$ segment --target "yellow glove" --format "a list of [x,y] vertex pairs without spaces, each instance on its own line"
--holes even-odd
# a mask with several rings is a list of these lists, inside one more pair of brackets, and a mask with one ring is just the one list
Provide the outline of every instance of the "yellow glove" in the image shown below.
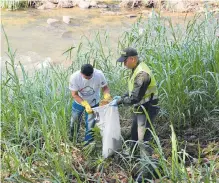
[[104,96],[104,100],[109,101],[113,100],[112,99],[111,95],[109,93],[105,93]]
[[88,102],[84,100],[84,101],[81,102],[81,104],[84,108],[85,107],[86,112],[89,114],[93,113],[93,111],[91,107]]
[[101,106],[108,104],[112,99],[111,95],[108,93],[104,93],[103,99],[104,98],[100,103],[100,107]]

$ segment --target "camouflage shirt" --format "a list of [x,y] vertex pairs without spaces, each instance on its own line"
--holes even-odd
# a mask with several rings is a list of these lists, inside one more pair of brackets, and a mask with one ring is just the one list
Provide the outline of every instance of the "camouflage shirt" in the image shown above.
[[[119,101],[120,105],[122,103],[125,105],[130,105],[135,104],[141,101],[151,81],[149,74],[143,71],[140,71],[135,78],[134,83],[134,88],[131,93],[131,96],[127,95],[129,94],[127,92],[124,96],[123,94],[121,101]],[[139,64],[141,62],[139,62],[137,66],[132,70],[132,74],[131,75],[135,72],[134,71]]]

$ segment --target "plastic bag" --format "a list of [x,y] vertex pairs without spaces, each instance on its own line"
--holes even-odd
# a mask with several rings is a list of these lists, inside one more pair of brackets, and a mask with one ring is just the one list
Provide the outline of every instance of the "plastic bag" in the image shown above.
[[106,158],[110,156],[116,151],[121,148],[122,144],[121,136],[121,132],[119,116],[118,107],[116,106],[110,106],[109,104],[104,106],[93,108],[93,110],[96,116],[96,125],[100,128],[100,132],[102,136],[102,154],[104,158]]

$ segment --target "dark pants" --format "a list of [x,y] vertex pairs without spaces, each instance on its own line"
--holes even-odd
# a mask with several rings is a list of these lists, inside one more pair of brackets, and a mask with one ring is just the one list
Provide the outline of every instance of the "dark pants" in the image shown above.
[[[140,109],[138,112],[140,112],[140,114],[138,113],[133,113],[133,120],[131,130],[131,139],[136,142],[139,141],[143,142],[150,141],[152,136],[151,132],[147,129],[150,129],[151,131],[151,126],[145,114],[141,108]],[[155,104],[151,103],[149,103],[145,105],[143,105],[145,108],[148,114],[152,124],[153,124],[154,121],[159,111],[159,107],[156,105],[157,101]]]

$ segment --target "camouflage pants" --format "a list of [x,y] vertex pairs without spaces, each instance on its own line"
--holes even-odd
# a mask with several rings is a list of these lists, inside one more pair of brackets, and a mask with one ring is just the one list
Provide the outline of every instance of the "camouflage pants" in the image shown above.
[[[134,141],[139,141],[143,142],[150,141],[152,136],[152,135],[149,129],[151,129],[151,126],[147,118],[143,111],[142,113],[138,114],[139,113],[135,114],[134,112],[133,117],[133,118],[131,130],[131,139]],[[150,119],[153,125],[153,122],[159,111],[159,106],[149,105],[146,109],[148,113]]]

